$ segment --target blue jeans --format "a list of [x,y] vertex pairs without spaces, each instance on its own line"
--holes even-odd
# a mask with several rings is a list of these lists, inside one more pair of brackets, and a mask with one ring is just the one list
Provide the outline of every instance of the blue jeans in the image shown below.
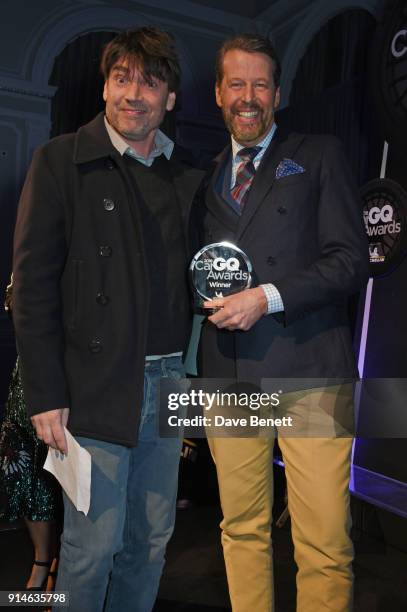
[[131,448],[78,436],[77,441],[88,450],[92,457],[91,507],[87,516],[77,510],[64,494],[64,529],[61,541],[60,562],[56,589],[69,591],[70,599],[69,612],[150,612],[154,604],[164,563],[166,546],[174,528],[178,472],[182,438],[165,439],[158,436],[158,384],[161,377],[181,378],[185,375],[180,356],[145,363],[144,399],[137,447]]

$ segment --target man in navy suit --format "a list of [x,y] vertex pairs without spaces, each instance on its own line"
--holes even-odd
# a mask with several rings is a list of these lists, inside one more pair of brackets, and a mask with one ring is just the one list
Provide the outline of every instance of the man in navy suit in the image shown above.
[[[300,379],[345,379],[357,376],[347,316],[347,299],[362,288],[368,276],[368,253],[357,191],[339,142],[331,136],[281,135],[273,119],[280,97],[280,64],[275,51],[267,39],[244,33],[225,42],[219,52],[217,62],[216,98],[231,136],[231,144],[221,154],[199,207],[201,245],[227,240],[241,248],[252,261],[256,286],[239,293],[204,303],[205,308],[218,308],[204,323],[200,351],[200,374],[207,378],[224,378],[257,383],[267,378]],[[297,610],[301,612],[344,612],[351,609],[353,547],[349,535],[349,481],[352,438],[335,425],[329,435],[302,429],[301,437],[278,436],[285,464],[297,573]],[[273,492],[272,460],[274,437],[212,438],[208,439],[217,470],[223,514],[222,540],[233,612],[268,611],[274,610],[271,535]],[[313,418],[313,411],[326,415],[353,408],[349,386],[316,387],[311,384],[306,392],[288,394],[290,414],[297,418]]]

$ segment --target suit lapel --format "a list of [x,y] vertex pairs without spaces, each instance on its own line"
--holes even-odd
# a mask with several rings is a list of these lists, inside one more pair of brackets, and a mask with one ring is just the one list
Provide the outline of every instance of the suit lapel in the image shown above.
[[298,134],[294,134],[285,139],[276,133],[267,150],[254,177],[247,201],[244,207],[237,230],[236,239],[240,240],[251,221],[257,210],[274,185],[277,166],[283,158],[292,158],[305,136]]
[[220,175],[226,164],[231,153],[231,147],[227,146],[214,160],[217,164],[209,183],[205,198],[205,203],[207,208],[222,224],[232,231],[235,232],[239,217],[228,202],[219,194],[216,187],[220,178]]

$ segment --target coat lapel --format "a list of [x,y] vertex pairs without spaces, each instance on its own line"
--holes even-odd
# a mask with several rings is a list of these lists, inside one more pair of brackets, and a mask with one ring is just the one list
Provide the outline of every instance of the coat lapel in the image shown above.
[[174,189],[176,200],[174,204],[178,205],[181,216],[182,225],[184,234],[186,252],[188,259],[193,256],[191,254],[193,248],[194,240],[194,236],[191,236],[191,230],[190,226],[191,218],[191,210],[197,193],[205,175],[204,171],[193,168],[186,168],[184,164],[176,158],[170,160],[169,166],[171,178]]
[[170,164],[172,179],[178,202],[179,203],[184,225],[186,225],[189,215],[194,196],[204,176],[204,172],[200,170],[192,168],[186,169],[176,162],[174,164]]
[[292,158],[305,136],[298,134],[294,134],[285,139],[277,134],[270,144],[262,160],[254,178],[238,227],[236,237],[238,241],[241,238],[251,221],[257,210],[274,185],[277,166],[283,158]]

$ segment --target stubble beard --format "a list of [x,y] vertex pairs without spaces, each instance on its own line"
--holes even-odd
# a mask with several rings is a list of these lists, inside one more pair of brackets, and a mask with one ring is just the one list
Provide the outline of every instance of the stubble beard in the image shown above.
[[138,142],[142,141],[147,138],[149,134],[154,128],[150,128],[147,123],[138,128],[131,131],[122,130],[118,130],[122,137],[127,140],[131,141]]
[[[109,122],[124,139],[130,141],[139,142],[145,140],[151,132],[159,128],[164,118],[165,112],[165,108],[155,121],[150,116],[138,118],[136,121],[132,120],[124,121],[119,112],[113,113],[113,117],[107,116]],[[129,122],[131,126],[131,121],[134,121],[133,125],[129,128]],[[142,108],[148,111],[149,109],[145,107]]]
[[236,124],[235,118],[236,116],[233,111],[223,111],[223,116],[226,127],[233,137],[238,143],[245,143],[246,145],[261,140],[264,136],[267,130],[267,126],[264,117],[263,113],[260,108],[261,116],[260,122],[252,126],[247,125],[245,130],[241,130]]

